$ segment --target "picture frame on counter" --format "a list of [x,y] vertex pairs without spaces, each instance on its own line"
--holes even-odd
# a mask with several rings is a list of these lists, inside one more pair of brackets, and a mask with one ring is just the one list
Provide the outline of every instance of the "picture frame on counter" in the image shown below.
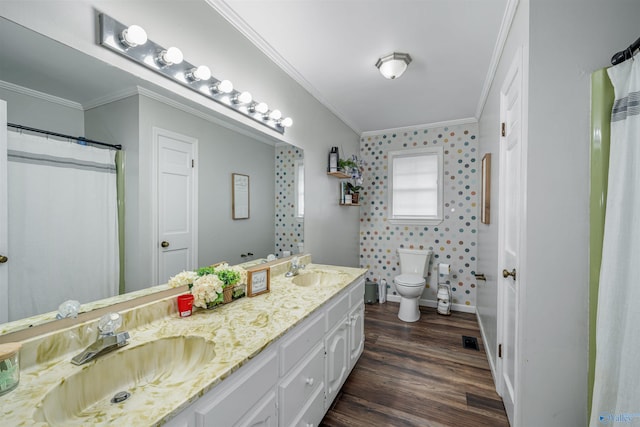
[[246,296],[251,297],[270,292],[270,269],[267,265],[267,267],[254,268],[247,271],[247,283]]

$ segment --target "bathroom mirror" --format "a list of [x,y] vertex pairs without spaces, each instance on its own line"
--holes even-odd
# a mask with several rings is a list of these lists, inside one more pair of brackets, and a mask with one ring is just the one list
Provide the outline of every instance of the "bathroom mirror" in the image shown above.
[[[123,145],[125,171],[125,224],[124,295],[87,305],[95,308],[126,300],[132,291],[134,297],[166,289],[167,278],[157,273],[154,232],[149,225],[152,221],[152,199],[148,193],[152,166],[148,150],[154,128],[161,128],[198,140],[197,237],[197,267],[221,261],[237,264],[263,258],[272,253],[281,256],[284,251],[295,253],[302,248],[304,237],[304,220],[295,214],[298,194],[290,193],[297,183],[293,169],[305,158],[302,150],[253,129],[239,125],[187,98],[182,98],[169,91],[0,17],[0,98],[7,102],[8,122]],[[235,172],[251,176],[251,205],[261,207],[252,211],[249,219],[233,222],[231,208],[231,175]],[[0,324],[0,333],[52,320],[59,303],[68,298],[61,295],[45,313],[11,327]]]

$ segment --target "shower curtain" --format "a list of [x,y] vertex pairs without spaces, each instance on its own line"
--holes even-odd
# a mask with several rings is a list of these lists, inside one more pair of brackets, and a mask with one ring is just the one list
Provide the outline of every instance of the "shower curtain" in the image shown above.
[[638,278],[637,265],[640,258],[640,150],[640,60],[629,60],[609,69],[608,73],[615,90],[615,99],[611,119],[611,139],[607,199],[596,327],[596,362],[591,421],[592,427],[623,422],[632,425],[640,425],[640,383],[638,379],[638,356],[640,352],[640,282]]
[[55,310],[65,300],[73,299],[84,303],[118,294],[119,270],[115,156],[114,151],[9,131],[8,136],[9,238],[9,250],[12,255],[12,262],[9,271],[9,321]]

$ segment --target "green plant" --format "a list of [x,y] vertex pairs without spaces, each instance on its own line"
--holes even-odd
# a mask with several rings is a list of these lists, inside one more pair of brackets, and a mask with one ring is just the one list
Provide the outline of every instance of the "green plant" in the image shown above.
[[355,185],[349,182],[347,182],[347,188],[350,194],[351,193],[359,193],[359,191],[364,187],[357,185]]
[[234,270],[228,269],[222,269],[224,270],[219,270],[215,273],[224,284],[224,287],[231,286],[235,285],[240,279],[240,273]]
[[358,167],[357,163],[350,159],[339,159],[338,162],[338,166],[340,169],[349,170]]
[[215,270],[215,266],[205,266],[207,267],[202,267],[197,270],[198,277],[199,276],[204,276],[210,274],[216,274]]

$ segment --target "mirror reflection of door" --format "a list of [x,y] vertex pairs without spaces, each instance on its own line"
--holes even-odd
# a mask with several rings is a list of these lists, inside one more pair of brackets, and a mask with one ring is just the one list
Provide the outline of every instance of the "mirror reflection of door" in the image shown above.
[[[8,213],[7,204],[8,199],[7,195],[8,191],[7,184],[7,105],[5,101],[0,99],[0,196],[0,256],[4,256],[9,257],[8,252]],[[8,271],[9,265],[8,261],[0,264],[0,323],[8,322]]]
[[154,143],[157,150],[157,179],[158,237],[157,241],[158,259],[158,283],[166,283],[170,277],[184,270],[192,270],[196,269],[197,249],[197,175],[195,171],[195,164],[197,153],[197,140],[189,137],[165,130],[154,128]]

